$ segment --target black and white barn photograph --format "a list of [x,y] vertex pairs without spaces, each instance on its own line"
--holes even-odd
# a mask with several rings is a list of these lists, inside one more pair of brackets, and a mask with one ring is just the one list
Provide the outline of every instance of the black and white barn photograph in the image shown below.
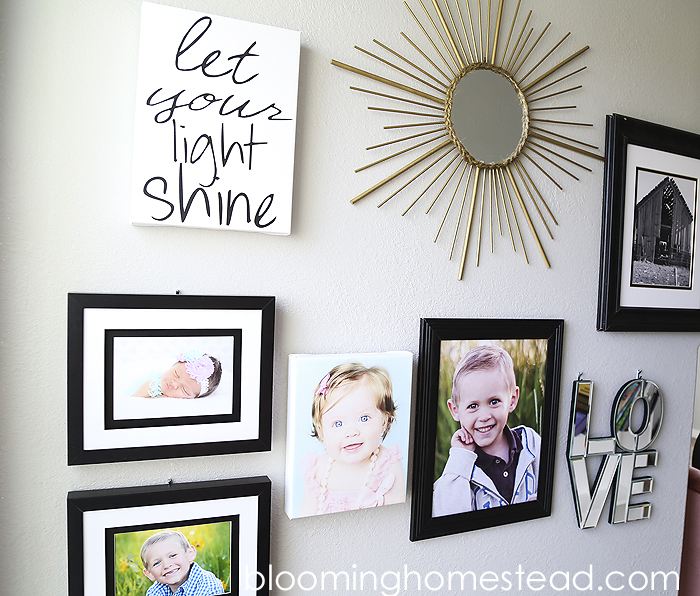
[[696,226],[697,179],[674,175],[637,167],[631,278],[631,286],[653,286],[681,288],[691,288],[692,271],[694,259],[693,251]]

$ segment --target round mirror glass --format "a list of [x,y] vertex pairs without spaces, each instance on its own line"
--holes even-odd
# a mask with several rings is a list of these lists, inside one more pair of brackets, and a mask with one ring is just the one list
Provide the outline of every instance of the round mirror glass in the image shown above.
[[517,92],[509,80],[501,74],[487,69],[478,69],[466,73],[457,83],[453,93],[450,118],[455,134],[469,154],[477,160],[486,164],[494,164],[502,162],[512,156],[518,147],[523,133],[523,108]]

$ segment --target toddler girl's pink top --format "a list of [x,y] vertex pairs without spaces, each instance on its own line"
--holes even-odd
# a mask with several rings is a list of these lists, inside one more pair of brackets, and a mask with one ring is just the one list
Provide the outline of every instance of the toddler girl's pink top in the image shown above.
[[[384,496],[392,487],[396,480],[394,473],[389,471],[390,466],[402,459],[401,448],[397,443],[384,448],[374,468],[370,473],[366,483],[361,489],[351,490],[328,490],[325,498],[322,503],[319,514],[331,513],[379,506],[384,505]],[[317,452],[312,451],[307,454],[301,462],[301,466],[306,490],[319,499],[324,492],[316,474],[318,461]]]

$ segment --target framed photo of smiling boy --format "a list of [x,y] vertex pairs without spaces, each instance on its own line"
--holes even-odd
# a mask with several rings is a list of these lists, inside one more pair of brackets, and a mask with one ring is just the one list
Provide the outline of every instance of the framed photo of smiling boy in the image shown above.
[[411,540],[418,540],[548,516],[551,511],[552,487],[563,330],[563,320],[550,320],[422,319],[416,443],[414,463]]
[[317,355],[289,355],[289,385],[285,509],[289,519],[402,503],[406,496],[406,464],[409,434],[413,357],[410,352],[385,352],[379,353]]
[[270,530],[271,482],[265,475],[258,477],[153,486],[73,491],[67,495],[68,561],[69,596],[148,596],[179,593],[213,596],[223,594],[242,596],[265,596],[269,594]]

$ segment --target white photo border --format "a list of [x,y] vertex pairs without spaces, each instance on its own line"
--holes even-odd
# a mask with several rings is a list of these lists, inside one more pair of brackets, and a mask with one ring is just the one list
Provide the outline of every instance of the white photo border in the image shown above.
[[[632,271],[632,250],[634,230],[635,206],[637,201],[635,184],[638,169],[653,170],[666,173],[670,176],[694,179],[696,195],[693,200],[697,199],[697,187],[700,180],[700,160],[636,145],[630,143],[627,148],[626,181],[624,208],[624,219],[622,253],[622,268],[620,290],[620,307],[700,309],[700,273],[697,267],[691,267],[691,278],[690,289],[684,288],[636,286],[631,285]],[[695,210],[693,225],[693,261],[697,255],[699,237],[697,233],[697,210]]]

